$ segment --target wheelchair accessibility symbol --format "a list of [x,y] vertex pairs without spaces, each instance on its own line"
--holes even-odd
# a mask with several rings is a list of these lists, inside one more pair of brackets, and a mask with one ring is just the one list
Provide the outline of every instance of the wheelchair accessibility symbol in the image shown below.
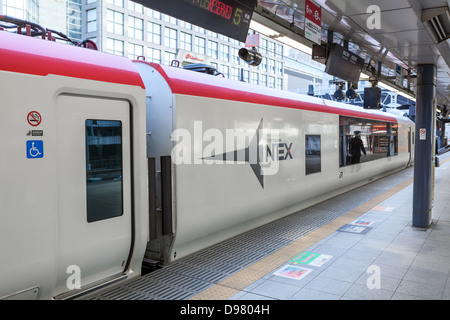
[[43,145],[43,141],[41,140],[30,140],[26,142],[27,158],[30,159],[43,158],[44,154]]

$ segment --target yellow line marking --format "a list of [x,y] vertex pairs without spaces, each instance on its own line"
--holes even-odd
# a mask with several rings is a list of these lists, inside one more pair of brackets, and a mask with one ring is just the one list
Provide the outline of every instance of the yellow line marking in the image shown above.
[[239,292],[253,283],[281,266],[300,253],[306,250],[321,240],[332,234],[342,226],[351,222],[408,186],[413,182],[413,178],[410,178],[354,209],[335,219],[329,223],[315,230],[293,242],[283,247],[279,250],[265,257],[246,268],[234,274],[215,285],[190,298],[190,300],[226,300]]

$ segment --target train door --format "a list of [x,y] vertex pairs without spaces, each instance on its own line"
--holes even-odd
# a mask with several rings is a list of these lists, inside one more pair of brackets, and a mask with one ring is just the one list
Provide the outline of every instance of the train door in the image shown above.
[[69,95],[60,95],[57,99],[57,136],[58,175],[59,191],[57,196],[59,233],[58,245],[59,251],[58,277],[54,296],[69,295],[106,280],[122,276],[130,253],[132,239],[131,162],[130,106],[127,101]]

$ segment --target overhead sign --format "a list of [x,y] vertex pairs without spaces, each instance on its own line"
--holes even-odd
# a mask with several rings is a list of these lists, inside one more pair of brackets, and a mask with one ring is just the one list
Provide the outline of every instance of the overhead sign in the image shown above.
[[396,67],[395,80],[395,84],[399,86],[402,86],[403,82],[403,68],[399,65],[397,63]]
[[326,63],[326,60],[328,56],[328,51],[326,47],[326,46],[319,45],[317,44],[313,44],[312,47],[312,60],[317,61],[324,64]]
[[363,68],[364,63],[364,59],[355,54],[354,53],[335,43],[332,45],[331,52],[327,59],[325,72],[329,74],[354,83],[357,83]]
[[321,44],[321,7],[316,4],[310,0],[305,0],[305,37],[310,40],[318,44]]
[[140,3],[144,6],[161,12],[217,33],[245,42],[256,1],[257,0],[163,0],[135,0],[136,3]]

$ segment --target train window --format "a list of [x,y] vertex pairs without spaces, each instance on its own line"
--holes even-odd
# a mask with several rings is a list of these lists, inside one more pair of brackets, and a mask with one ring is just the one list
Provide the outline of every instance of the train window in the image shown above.
[[[340,166],[344,166],[362,162],[366,162],[396,155],[398,154],[398,123],[386,122],[368,119],[357,118],[341,116],[339,129],[340,131],[339,139],[340,157],[339,156]],[[366,152],[366,156],[358,157],[359,154],[363,155],[363,151],[352,150],[353,140],[357,135],[359,136]]]
[[86,164],[87,204],[87,222],[93,222],[123,215],[123,195],[122,172],[122,125],[121,121],[102,120],[86,120],[85,124],[86,128]]
[[321,135],[305,135],[305,171],[306,175],[321,172]]

